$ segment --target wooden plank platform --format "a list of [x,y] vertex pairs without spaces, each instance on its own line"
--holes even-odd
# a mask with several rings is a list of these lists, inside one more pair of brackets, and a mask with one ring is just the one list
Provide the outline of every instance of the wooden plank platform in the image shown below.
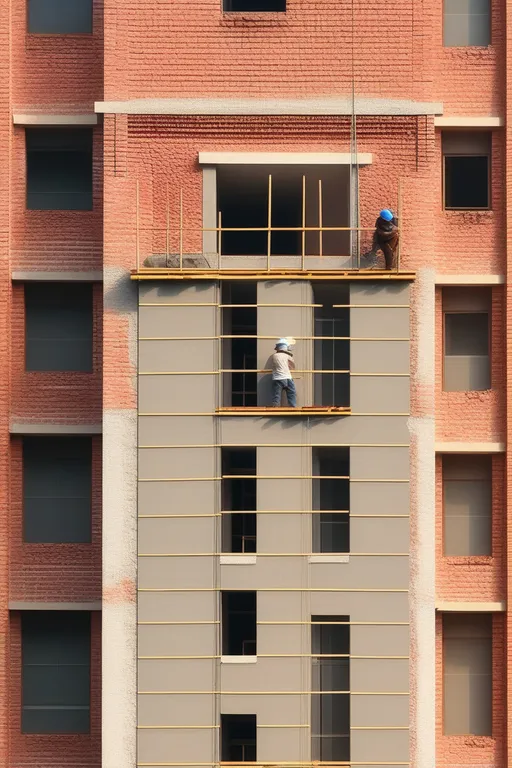
[[292,408],[293,407],[254,406],[252,407],[223,407],[216,409],[216,414],[224,416],[292,416],[301,417],[314,415],[323,416],[339,416],[350,415],[351,411],[351,407],[321,406],[307,406]]
[[153,268],[145,268],[131,271],[131,279],[137,281],[174,280],[190,281],[239,280],[301,280],[312,281],[316,280],[361,281],[414,281],[417,273],[410,271],[394,271],[374,269],[370,270],[314,270],[308,271],[279,269],[269,270],[202,270],[188,270]]

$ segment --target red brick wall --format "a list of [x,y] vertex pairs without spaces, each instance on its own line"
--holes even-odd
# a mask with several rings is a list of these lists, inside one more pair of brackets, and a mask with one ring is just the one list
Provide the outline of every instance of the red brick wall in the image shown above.
[[101,423],[102,341],[102,284],[95,284],[93,290],[93,369],[92,373],[76,372],[40,372],[25,370],[25,340],[24,289],[23,284],[15,283],[13,289],[12,321],[11,416],[13,421],[29,422],[86,423]]
[[101,438],[96,436],[92,438],[92,543],[45,544],[23,543],[23,492],[22,439],[14,436],[11,442],[11,478],[9,574],[10,580],[10,599],[21,601],[88,601],[101,599],[101,491],[102,483],[101,460]]
[[507,765],[505,753],[506,741],[506,723],[507,715],[504,706],[506,691],[506,678],[503,673],[506,655],[505,628],[505,618],[503,614],[495,614],[493,618],[493,643],[492,647],[493,661],[493,689],[492,736],[443,735],[443,666],[442,643],[442,616],[438,613],[436,621],[436,760],[438,768],[442,766],[489,765],[501,768]]
[[21,734],[21,673],[21,614],[14,611],[11,615],[9,652],[10,658],[9,711],[8,718],[10,746],[9,751],[9,768],[91,768],[98,768],[101,762],[101,615],[98,611],[91,614],[91,729],[89,734]]

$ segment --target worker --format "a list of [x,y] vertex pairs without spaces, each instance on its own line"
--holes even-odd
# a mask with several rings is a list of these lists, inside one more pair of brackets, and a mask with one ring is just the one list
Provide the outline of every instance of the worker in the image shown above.
[[285,390],[289,407],[296,408],[296,390],[291,371],[295,366],[293,355],[289,347],[289,343],[287,339],[281,338],[276,344],[274,353],[271,358],[272,370],[272,406],[277,407],[281,406],[282,391]]
[[396,253],[399,240],[398,221],[391,210],[386,208],[380,211],[379,216],[376,221],[373,239],[372,249],[369,255],[375,255],[379,248],[384,254],[386,270],[392,270],[396,265]]

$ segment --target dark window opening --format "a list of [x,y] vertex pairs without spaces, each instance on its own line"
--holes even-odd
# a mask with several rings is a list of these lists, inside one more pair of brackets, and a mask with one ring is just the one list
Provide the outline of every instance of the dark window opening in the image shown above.
[[[242,407],[255,407],[257,403],[257,338],[229,338],[222,340],[222,368],[228,372],[223,374],[223,402],[225,406]],[[243,305],[241,306],[224,306],[222,310],[222,335],[245,337],[257,335],[257,307],[248,305],[257,305],[257,283],[240,281],[238,282],[225,282],[222,286],[222,305]]]
[[[348,307],[335,307],[335,305],[350,303],[348,288],[323,284],[315,284],[313,288],[314,303],[323,305],[314,309],[315,338],[314,345],[314,369],[323,373],[314,373],[314,404],[324,406],[350,406],[350,342],[348,338],[350,334],[350,316]],[[336,371],[347,371],[347,373],[326,373],[331,370]],[[342,339],[335,337],[347,337]]]
[[22,732],[35,734],[64,733],[88,733],[90,729],[90,682],[91,624],[90,613],[79,611],[35,611],[37,612],[22,612]]
[[[224,552],[256,553],[256,539],[257,517],[255,512],[257,503],[256,494],[256,448],[223,448],[222,453],[222,462],[221,505],[223,513],[222,546]],[[245,477],[251,474],[255,477]]]
[[25,283],[25,367],[27,371],[70,371],[91,372],[93,367],[93,297],[91,284],[48,283]]
[[443,455],[442,462],[444,517],[444,556],[492,556],[492,456],[480,455]]
[[492,295],[490,289],[472,288],[445,288],[443,293],[444,350],[443,361],[443,390],[448,391],[479,391],[491,389],[491,351],[490,336]]
[[82,128],[70,129],[26,128],[27,210],[92,210],[93,174],[92,129]]
[[222,595],[222,655],[256,655],[256,591],[224,591]]
[[313,501],[313,553],[348,553],[350,548],[349,527],[349,479],[349,448],[342,448],[319,447],[313,449],[313,479],[312,483]]
[[491,44],[491,33],[490,0],[444,0],[444,36],[443,43],[445,47],[458,47],[479,46],[486,47]]
[[91,543],[92,450],[91,437],[24,437],[23,442],[23,540],[28,543]]
[[489,352],[489,320],[488,313],[468,312],[459,312],[455,313],[445,312],[445,354],[449,356],[487,356]]
[[312,648],[312,695],[311,699],[312,713],[311,729],[312,737],[312,760],[329,762],[350,760],[350,666],[349,662],[350,646],[349,616],[312,616],[311,638]]
[[[271,228],[284,228],[284,231],[272,231],[270,253],[275,256],[301,256],[303,249],[303,233],[299,230],[303,225],[303,184],[305,184],[305,226],[309,228],[328,227],[350,227],[350,205],[349,166],[334,165],[316,166],[301,166],[226,165],[217,167],[217,190],[218,210],[222,215],[222,228],[244,228],[246,232],[222,232],[221,254],[228,256],[266,256],[268,252],[268,232],[264,231],[269,222],[269,176],[271,176]],[[321,238],[318,231],[306,231],[304,239],[305,256],[337,256],[350,254],[350,236],[348,231],[325,231]],[[322,190],[320,207],[320,181]]]
[[233,715],[221,714],[221,762],[256,762],[257,758],[256,744],[257,726],[256,715]]
[[54,35],[61,34],[92,34],[92,0],[28,0],[28,32],[32,34],[50,34]]
[[223,7],[225,12],[286,12],[286,0],[224,0],[224,5]]
[[445,156],[445,209],[489,209],[489,156]]

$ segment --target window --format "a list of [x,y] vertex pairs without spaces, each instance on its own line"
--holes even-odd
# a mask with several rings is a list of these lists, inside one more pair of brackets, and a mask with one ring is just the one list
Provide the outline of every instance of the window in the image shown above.
[[445,391],[480,391],[490,389],[491,385],[490,352],[490,342],[489,338],[491,295],[489,289],[467,289],[452,288],[443,290],[444,335],[444,380],[443,387]]
[[27,733],[88,733],[90,728],[90,614],[82,611],[35,611],[22,613],[22,732]]
[[23,442],[23,540],[28,543],[91,543],[91,490],[92,478],[91,439],[86,437],[24,437]]
[[223,373],[223,402],[225,406],[242,407],[251,407],[257,404],[257,339],[246,336],[257,336],[257,282],[238,281],[237,283],[228,281],[222,284],[222,334],[236,338],[222,338],[222,369],[228,372]]
[[282,12],[286,11],[286,0],[224,0],[224,12]]
[[83,34],[92,33],[92,0],[28,0],[28,32],[34,34]]
[[350,685],[349,677],[350,631],[348,616],[312,616],[311,636],[312,652],[312,694],[311,698],[312,714],[311,726],[312,740],[312,760],[328,762],[350,760]]
[[93,323],[93,305],[92,286],[88,284],[54,283],[26,283],[25,288],[25,366],[27,371],[72,371],[91,372],[93,365],[92,359]]
[[442,137],[444,170],[444,208],[468,210],[475,209],[487,209],[491,208],[490,199],[491,134],[483,132],[444,132]]
[[257,524],[256,505],[256,448],[222,448],[222,461],[221,502],[223,514],[222,519],[222,548],[224,552],[256,553],[256,528]]
[[314,309],[315,336],[314,347],[314,369],[324,373],[314,373],[314,404],[322,406],[350,406],[350,373],[326,373],[326,371],[348,371],[350,367],[350,342],[347,338],[350,334],[349,309],[333,305],[349,304],[348,288],[319,283],[313,286],[314,303],[322,305]]
[[463,614],[443,614],[443,628],[444,730],[444,734],[492,735],[492,614]]
[[256,591],[224,591],[222,595],[222,655],[256,655]]
[[313,553],[348,553],[350,548],[349,537],[349,452],[347,448],[318,447],[313,449],[313,474],[314,478],[312,482],[313,504],[313,532]]
[[92,210],[92,177],[93,173],[92,152],[92,129],[74,129],[26,128],[27,198],[27,210]]
[[256,715],[229,715],[221,714],[221,762],[254,762],[257,760],[256,743]]
[[[302,165],[248,165],[220,165],[217,169],[217,214],[222,213],[222,227],[248,230],[222,233],[221,249],[223,256],[268,256],[268,233],[264,230],[269,224],[269,185],[271,185],[271,227],[284,229],[271,232],[270,255],[285,257],[302,256],[303,200],[305,196],[305,225],[309,228],[319,227],[321,222],[323,227],[350,227],[350,165]],[[346,231],[325,231],[321,237],[318,231],[307,231],[304,240],[305,256],[337,256],[350,254],[350,233]],[[285,258],[279,265],[288,263]],[[320,198],[320,181],[322,192]]]
[[472,556],[492,554],[491,527],[492,492],[492,456],[443,455],[444,533],[444,556]]
[[444,39],[443,43],[445,47],[478,46],[489,46],[491,42],[490,13],[490,0],[444,0]]

